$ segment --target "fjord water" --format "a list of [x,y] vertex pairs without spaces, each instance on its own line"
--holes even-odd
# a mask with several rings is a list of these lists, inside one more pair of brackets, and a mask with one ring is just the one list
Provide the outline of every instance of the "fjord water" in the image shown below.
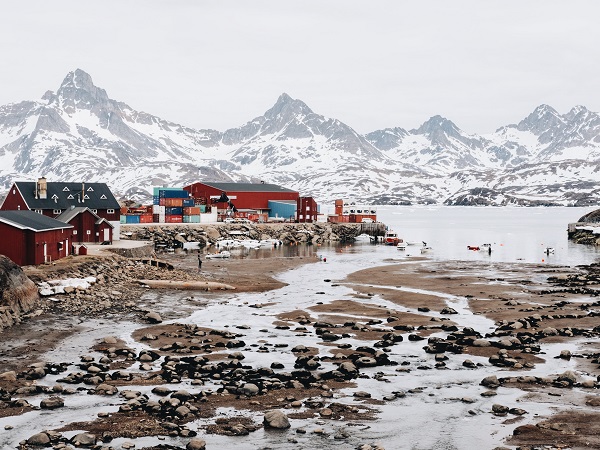
[[[600,250],[596,247],[571,243],[567,237],[567,226],[586,214],[599,208],[565,207],[542,207],[536,208],[510,207],[378,206],[378,220],[398,233],[400,237],[408,241],[424,241],[433,249],[427,256],[436,260],[489,260],[495,262],[516,262],[545,263],[567,265],[589,264],[600,259]],[[479,246],[485,243],[492,243],[492,254],[467,250],[467,246]],[[418,253],[419,249],[408,246],[407,253]],[[555,249],[553,254],[546,254],[547,247]]]

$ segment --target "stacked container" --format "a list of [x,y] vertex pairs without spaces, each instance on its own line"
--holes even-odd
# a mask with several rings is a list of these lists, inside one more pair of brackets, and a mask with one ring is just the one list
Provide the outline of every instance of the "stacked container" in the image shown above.
[[177,188],[172,188],[160,187],[153,190],[153,206],[152,211],[153,217],[153,221],[159,223],[183,223],[184,211],[184,207],[193,206],[194,200],[189,198],[189,193],[183,189]]

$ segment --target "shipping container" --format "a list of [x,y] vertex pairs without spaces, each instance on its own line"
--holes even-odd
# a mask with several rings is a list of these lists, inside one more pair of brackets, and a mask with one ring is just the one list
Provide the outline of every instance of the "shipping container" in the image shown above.
[[123,224],[127,223],[126,220],[126,216],[124,215],[120,215],[120,223]]
[[183,215],[183,208],[181,207],[165,207],[165,214],[168,215]]
[[179,191],[183,190],[181,188],[169,187],[154,187],[153,190],[153,196],[160,196],[160,191]]
[[131,224],[140,223],[140,215],[126,215],[126,222],[127,224]]
[[186,215],[192,216],[193,215],[199,215],[200,213],[200,208],[198,207],[185,207],[183,210],[183,214]]
[[183,223],[200,223],[200,215],[184,215],[183,218]]
[[139,222],[142,223],[152,223],[153,219],[152,215],[150,214],[144,214],[139,216]]
[[200,212],[202,213],[206,213],[207,211],[207,205],[200,205]]
[[166,207],[182,207],[183,205],[183,199],[181,198],[165,198],[165,203],[164,201]]
[[153,214],[152,217],[153,223],[160,223],[160,215],[158,214]]
[[153,196],[153,205],[159,205],[160,197],[158,195],[154,195],[156,196]]
[[189,198],[189,194],[187,191],[183,190],[160,190],[159,193],[159,197],[164,198]]
[[183,199],[183,207],[194,207],[195,205],[195,201],[193,198],[189,198],[187,199]]
[[182,223],[183,221],[183,216],[181,215],[165,215],[165,223]]
[[159,199],[159,205],[161,206],[165,206],[165,203],[166,199],[162,197],[160,198]]
[[165,214],[165,207],[163,206],[157,205],[153,205],[152,213],[155,214]]

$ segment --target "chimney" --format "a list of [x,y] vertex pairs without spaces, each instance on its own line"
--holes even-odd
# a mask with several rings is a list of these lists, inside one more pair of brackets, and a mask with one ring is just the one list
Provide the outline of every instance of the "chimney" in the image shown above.
[[42,178],[39,178],[36,184],[36,198],[43,199],[47,199],[47,185],[46,178],[44,177],[40,177]]
[[81,198],[81,202],[84,203],[85,199],[85,189],[83,181],[82,183],[82,187]]

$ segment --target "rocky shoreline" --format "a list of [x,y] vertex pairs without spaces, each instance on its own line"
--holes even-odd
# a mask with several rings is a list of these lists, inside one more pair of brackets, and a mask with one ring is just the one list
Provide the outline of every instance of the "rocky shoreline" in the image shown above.
[[[359,388],[361,378],[390,384],[395,377],[437,371],[477,371],[493,366],[497,373],[479,377],[472,393],[449,401],[468,406],[471,416],[490,414],[514,425],[530,414],[520,405],[493,402],[487,412],[476,405],[495,396],[500,388],[565,398],[577,408],[587,408],[585,430],[577,428],[579,414],[561,415],[532,424],[516,425],[509,444],[519,449],[580,447],[600,445],[600,424],[596,392],[599,388],[600,327],[598,323],[600,270],[599,264],[575,269],[543,266],[464,267],[462,263],[417,262],[358,271],[344,280],[327,280],[323,295],[337,283],[343,283],[355,291],[354,298],[317,302],[301,310],[290,309],[274,317],[271,324],[258,332],[260,339],[247,340],[254,323],[235,322],[218,328],[178,322],[177,312],[164,308],[171,316],[167,325],[159,312],[147,309],[139,300],[149,290],[136,280],[209,280],[231,283],[250,292],[272,288],[260,274],[292,265],[320,262],[316,257],[266,259],[251,265],[238,261],[212,263],[200,274],[194,270],[193,259],[175,255],[161,267],[111,254],[101,257],[78,257],[50,267],[26,268],[27,275],[37,283],[59,278],[96,279],[88,288],[70,288],[61,293],[40,298],[28,320],[4,331],[5,343],[22,334],[26,324],[56,316],[91,317],[140,323],[130,338],[146,347],[139,351],[111,334],[101,338],[77,361],[45,362],[41,353],[16,360],[0,374],[0,419],[37,410],[61,412],[73,397],[84,393],[92,398],[112,398],[118,409],[108,413],[100,407],[94,420],[68,423],[50,430],[35,430],[17,445],[20,450],[51,446],[58,449],[86,448],[99,449],[133,448],[136,437],[157,436],[176,438],[185,444],[159,444],[144,449],[204,449],[211,435],[248,436],[260,429],[289,430],[293,420],[308,421],[283,435],[288,446],[307,445],[307,439],[330,439],[358,449],[383,449],[381,443],[356,439],[351,424],[377,421],[378,408],[397,402],[420,402],[424,395],[437,395],[427,388],[392,388],[383,397]],[[392,276],[393,284],[463,296],[474,313],[494,320],[495,330],[483,335],[471,327],[457,325],[458,312],[435,296],[400,291],[387,283]],[[557,358],[578,363],[572,369],[540,376],[527,373],[545,364],[540,346],[548,342],[567,343],[575,339],[586,339],[588,352],[561,351]],[[399,361],[391,355],[407,343],[422,342],[420,353]],[[265,353],[268,365],[247,364],[245,352]],[[275,332],[294,335],[294,346],[274,338]],[[293,355],[293,367],[286,367],[279,358],[280,352]],[[238,306],[256,311],[269,309],[269,304],[243,304]],[[225,418],[215,413],[220,408],[232,408],[239,413]],[[382,308],[372,302],[375,297],[385,298],[391,306]],[[351,390],[355,404],[344,402],[341,392]],[[15,349],[2,349],[4,357],[15,356]],[[522,372],[520,376],[502,376],[505,370]],[[303,345],[316,337],[320,345]],[[349,345],[348,339],[361,341],[360,345]],[[458,355],[469,355],[457,363]],[[190,427],[199,420],[204,425]]]
[[198,247],[202,248],[214,245],[221,239],[251,239],[255,240],[276,239],[287,245],[304,244],[316,245],[333,242],[347,242],[352,241],[363,232],[364,225],[353,223],[323,223],[263,224],[232,224],[188,224],[182,225],[164,224],[142,225],[121,225],[121,235],[127,239],[146,241],[150,241],[160,248],[177,248],[187,243],[199,243]]

